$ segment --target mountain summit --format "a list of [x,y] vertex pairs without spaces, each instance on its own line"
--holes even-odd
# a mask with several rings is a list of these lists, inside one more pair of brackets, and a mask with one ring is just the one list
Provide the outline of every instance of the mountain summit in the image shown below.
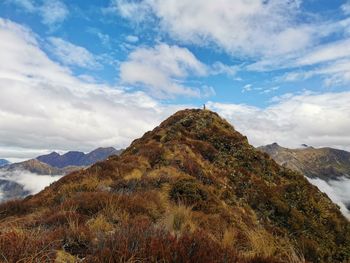
[[300,174],[280,166],[266,154],[259,151],[249,144],[247,138],[239,133],[227,122],[211,111],[205,110],[182,110],[170,117],[153,130],[134,142],[119,156],[114,156],[87,169],[67,175],[38,194],[21,201],[13,201],[0,206],[0,250],[7,261],[12,262],[25,259],[70,262],[84,258],[84,262],[127,262],[136,260],[142,262],[306,262],[347,262],[350,258],[350,224],[326,195],[313,186]]

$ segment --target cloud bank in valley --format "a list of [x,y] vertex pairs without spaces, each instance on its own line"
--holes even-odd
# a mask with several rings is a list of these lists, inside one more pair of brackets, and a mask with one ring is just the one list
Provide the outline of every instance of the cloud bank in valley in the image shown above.
[[318,179],[309,179],[308,177],[309,182],[318,187],[320,191],[321,191],[327,194],[330,199],[339,206],[342,213],[349,219],[350,219],[350,212],[348,208],[350,204],[350,179],[343,177],[345,178],[343,178],[339,180],[332,180],[327,182],[323,180],[316,178]]
[[[28,191],[31,194],[35,194],[39,192],[52,183],[60,179],[62,176],[39,175],[27,171],[19,170],[15,170],[13,171],[0,171],[0,179],[12,182],[14,182],[22,186],[24,191]],[[6,195],[0,191],[0,200]]]

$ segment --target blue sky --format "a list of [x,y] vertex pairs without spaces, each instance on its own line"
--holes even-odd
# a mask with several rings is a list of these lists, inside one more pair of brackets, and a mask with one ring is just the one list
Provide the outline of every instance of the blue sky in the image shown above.
[[1,61],[7,61],[0,68],[0,91],[4,101],[0,107],[0,158],[26,158],[35,154],[52,150],[64,151],[74,149],[87,151],[98,146],[108,146],[125,147],[130,141],[156,125],[165,117],[177,110],[186,107],[199,107],[204,103],[225,117],[255,145],[277,142],[292,148],[304,143],[320,147],[327,146],[350,149],[350,105],[349,85],[350,81],[350,2],[342,0],[269,0],[212,1],[208,0],[106,0],[102,1],[26,0],[2,0],[0,4]]

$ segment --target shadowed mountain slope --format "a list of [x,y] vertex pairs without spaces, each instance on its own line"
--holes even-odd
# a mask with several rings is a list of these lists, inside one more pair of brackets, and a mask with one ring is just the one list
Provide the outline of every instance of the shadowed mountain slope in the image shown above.
[[22,201],[9,202],[0,206],[0,250],[5,258],[10,262],[22,259],[41,260],[67,262],[83,258],[85,262],[191,262],[306,262],[347,262],[350,258],[350,225],[340,212],[338,207],[300,174],[280,166],[267,155],[257,150],[248,143],[247,138],[236,132],[232,126],[215,113],[205,110],[184,110],[176,113],[152,131],[137,139],[119,156],[114,156],[87,169],[67,175],[38,194]]
[[9,164],[10,162],[5,159],[0,159],[0,167],[4,166]]
[[260,147],[258,149],[269,154],[277,163],[293,170],[298,171],[311,178],[320,178],[324,180],[335,180],[344,177],[350,178],[350,153],[345,151],[331,148],[317,148],[309,147],[297,149],[290,149],[279,146],[276,142],[273,144]]

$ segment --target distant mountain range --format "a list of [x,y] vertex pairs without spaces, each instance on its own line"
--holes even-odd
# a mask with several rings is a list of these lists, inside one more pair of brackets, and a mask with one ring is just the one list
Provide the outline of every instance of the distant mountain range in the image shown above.
[[16,182],[17,176],[21,173],[28,173],[38,175],[37,180],[40,180],[40,176],[48,175],[51,176],[58,176],[58,178],[71,172],[85,168],[97,162],[102,161],[113,155],[119,155],[123,150],[117,150],[111,146],[107,148],[99,148],[87,154],[82,152],[74,151],[67,152],[66,154],[61,155],[55,152],[22,162],[10,164],[10,163],[4,159],[2,167],[0,164],[0,201],[3,201],[11,199],[24,197],[30,194],[21,183]]
[[50,165],[57,168],[62,168],[70,166],[89,166],[95,163],[106,159],[112,155],[116,155],[120,154],[123,150],[117,150],[111,146],[107,148],[99,148],[91,152],[86,154],[82,152],[75,151],[71,151],[61,155],[56,152],[53,152],[47,155],[43,155],[36,158],[38,160],[43,163]]
[[315,148],[304,145],[300,148],[296,149],[291,149],[283,147],[275,143],[264,146],[258,148],[259,150],[268,153],[278,164],[299,172],[310,178],[319,178],[326,181],[332,180],[336,180],[343,177],[350,178],[350,153],[346,151],[330,148]]
[[2,167],[9,164],[11,163],[9,161],[4,159],[0,159],[0,167]]

